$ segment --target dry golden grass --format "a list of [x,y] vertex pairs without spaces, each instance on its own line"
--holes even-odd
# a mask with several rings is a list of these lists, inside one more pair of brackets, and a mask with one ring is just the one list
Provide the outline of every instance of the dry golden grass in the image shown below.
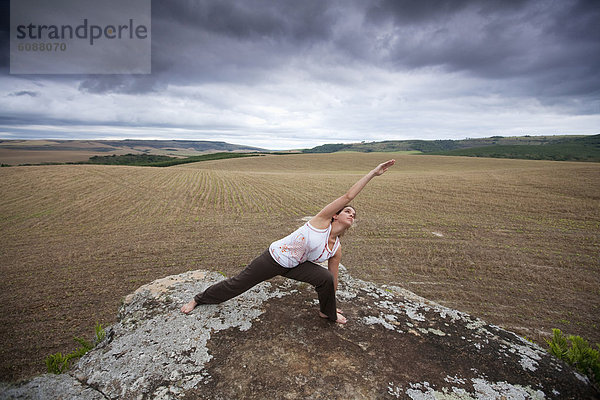
[[329,155],[287,155],[213,161],[160,169],[110,166],[57,166],[0,168],[0,223],[3,238],[0,247],[1,284],[0,336],[4,338],[0,380],[13,380],[44,371],[43,357],[56,352],[74,350],[73,336],[89,336],[95,323],[113,324],[121,299],[141,285],[155,279],[193,269],[209,269],[234,274],[272,242],[301,224],[300,218],[316,213],[324,204],[340,194],[377,163],[394,156],[398,165],[372,182],[354,202],[359,214],[356,225],[343,239],[343,262],[356,278],[403,286],[432,300],[470,313],[539,341],[555,327],[600,342],[600,248],[600,164],[397,155],[348,153]]
[[88,161],[91,156],[98,155],[98,152],[86,151],[57,151],[35,150],[25,150],[8,148],[0,148],[0,163],[10,165],[31,164],[54,163],[79,162]]

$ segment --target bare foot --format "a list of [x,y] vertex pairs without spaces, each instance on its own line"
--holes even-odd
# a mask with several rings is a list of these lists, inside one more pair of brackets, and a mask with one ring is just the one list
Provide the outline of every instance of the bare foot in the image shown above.
[[[337,319],[335,322],[340,324],[344,324],[347,323],[347,319],[342,315],[338,312],[337,313]],[[319,316],[323,318],[328,318],[327,315],[326,315],[321,312],[319,312]]]
[[336,323],[343,324],[347,323],[347,319],[342,315],[339,313],[337,313],[337,318]]
[[181,312],[188,314],[197,306],[197,304],[195,300],[192,300],[186,304],[181,308]]

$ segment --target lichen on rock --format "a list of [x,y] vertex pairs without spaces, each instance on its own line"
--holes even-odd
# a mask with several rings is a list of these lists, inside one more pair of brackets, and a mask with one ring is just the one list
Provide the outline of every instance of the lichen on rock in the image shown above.
[[118,322],[107,330],[107,338],[82,358],[69,373],[61,376],[43,375],[23,384],[0,387],[0,398],[157,399],[229,399],[233,398],[342,399],[410,398],[415,399],[469,399],[506,398],[538,399],[563,398],[591,399],[598,396],[588,381],[539,347],[507,331],[465,313],[433,303],[399,287],[374,284],[353,278],[342,265],[340,273],[339,304],[349,321],[343,326],[319,318],[315,292],[310,286],[281,278],[262,283],[236,298],[219,305],[198,306],[189,316],[180,312],[180,307],[196,293],[224,278],[220,274],[201,270],[163,278],[143,286],[126,298],[118,314]]

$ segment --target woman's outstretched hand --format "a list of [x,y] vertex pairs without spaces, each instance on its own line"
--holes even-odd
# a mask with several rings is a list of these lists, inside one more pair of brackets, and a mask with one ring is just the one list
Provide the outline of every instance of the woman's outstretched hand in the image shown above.
[[395,159],[392,159],[380,164],[373,170],[375,175],[375,176],[379,176],[383,174],[383,173],[387,171],[387,169],[395,164]]
[[309,221],[312,226],[318,229],[326,229],[331,224],[333,216],[351,202],[361,191],[368,183],[372,179],[383,174],[389,168],[395,164],[395,160],[392,159],[378,165],[377,167],[370,171],[353,185],[346,193],[330,203],[326,206],[314,217]]

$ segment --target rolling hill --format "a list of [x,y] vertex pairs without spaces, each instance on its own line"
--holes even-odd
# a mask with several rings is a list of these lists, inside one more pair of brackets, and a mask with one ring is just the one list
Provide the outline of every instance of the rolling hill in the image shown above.
[[6,165],[75,162],[87,161],[90,157],[97,156],[134,154],[141,155],[188,157],[204,155],[212,153],[231,152],[255,152],[264,150],[256,147],[237,145],[219,141],[165,140],[49,140],[0,140],[0,163]]
[[375,142],[366,142],[346,144],[326,144],[302,151],[306,153],[330,153],[342,151],[371,152],[389,152],[393,151],[416,152],[426,154],[464,156],[503,158],[536,159],[571,161],[591,161],[600,162],[600,135],[585,136],[579,135],[564,135],[560,136],[535,136],[507,137],[495,136],[488,138],[483,138],[456,140],[399,140]]

